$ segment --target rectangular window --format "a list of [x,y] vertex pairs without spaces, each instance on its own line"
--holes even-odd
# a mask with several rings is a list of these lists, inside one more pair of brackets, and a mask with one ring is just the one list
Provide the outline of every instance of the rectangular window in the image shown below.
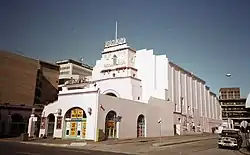
[[60,67],[60,70],[63,70],[70,69],[70,66],[65,66],[67,67]]
[[69,71],[61,71],[60,74],[69,74]]

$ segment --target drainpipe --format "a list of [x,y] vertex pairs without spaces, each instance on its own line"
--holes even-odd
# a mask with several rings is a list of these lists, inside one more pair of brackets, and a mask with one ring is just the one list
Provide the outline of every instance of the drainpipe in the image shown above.
[[99,134],[98,121],[99,119],[98,118],[100,110],[99,109],[100,94],[100,90],[98,87],[96,100],[95,109],[94,107],[95,111],[95,116],[93,117],[95,117],[94,121],[95,121],[94,125],[95,123],[94,132],[95,130],[94,135],[94,140],[96,143],[99,139]]
[[183,102],[184,98],[182,96],[181,98],[181,114],[183,114]]

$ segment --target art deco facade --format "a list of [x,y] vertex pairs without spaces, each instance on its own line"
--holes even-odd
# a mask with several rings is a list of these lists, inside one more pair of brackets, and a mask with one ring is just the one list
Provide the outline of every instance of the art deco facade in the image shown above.
[[210,91],[203,80],[169,61],[166,55],[156,55],[153,50],[141,49],[143,50],[135,50],[128,46],[125,38],[119,38],[121,39],[109,41],[102,52],[102,57],[96,63],[88,82],[65,85],[59,93],[59,100],[44,107],[43,116],[43,127],[40,131],[40,136],[52,136],[60,138],[99,140],[101,132],[107,138],[125,138],[148,137],[167,136],[186,134],[197,132],[211,132],[221,124],[221,109],[215,94]]
[[218,127],[221,122],[221,108],[218,100],[215,94],[209,90],[209,87],[205,86],[206,82],[198,77],[192,73],[169,61],[169,100],[175,103],[175,123],[177,124],[177,128],[179,128],[180,132],[189,132],[193,130],[198,131],[210,132],[214,127]]

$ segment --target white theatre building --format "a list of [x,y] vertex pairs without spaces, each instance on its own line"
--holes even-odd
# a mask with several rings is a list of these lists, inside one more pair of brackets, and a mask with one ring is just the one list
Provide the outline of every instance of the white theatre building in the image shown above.
[[61,138],[99,140],[107,138],[126,138],[147,137],[168,136],[176,134],[183,134],[195,132],[212,132],[212,128],[220,126],[221,120],[221,109],[215,94],[210,92],[204,81],[173,63],[169,61],[166,55],[155,55],[152,50],[145,49],[137,51],[129,47],[125,38],[115,40],[106,42],[101,59],[97,60],[92,72],[92,77],[87,81],[83,81],[72,84],[66,84],[60,92],[57,101],[46,106],[43,112],[40,132],[40,136],[52,136],[56,138]]

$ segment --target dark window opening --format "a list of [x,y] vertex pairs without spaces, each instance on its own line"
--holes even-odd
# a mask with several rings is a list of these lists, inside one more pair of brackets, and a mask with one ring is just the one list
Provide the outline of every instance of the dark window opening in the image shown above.
[[64,84],[66,83],[64,82],[71,80],[69,79],[59,79],[59,85]]
[[113,57],[113,65],[117,65],[117,56],[115,54]]

